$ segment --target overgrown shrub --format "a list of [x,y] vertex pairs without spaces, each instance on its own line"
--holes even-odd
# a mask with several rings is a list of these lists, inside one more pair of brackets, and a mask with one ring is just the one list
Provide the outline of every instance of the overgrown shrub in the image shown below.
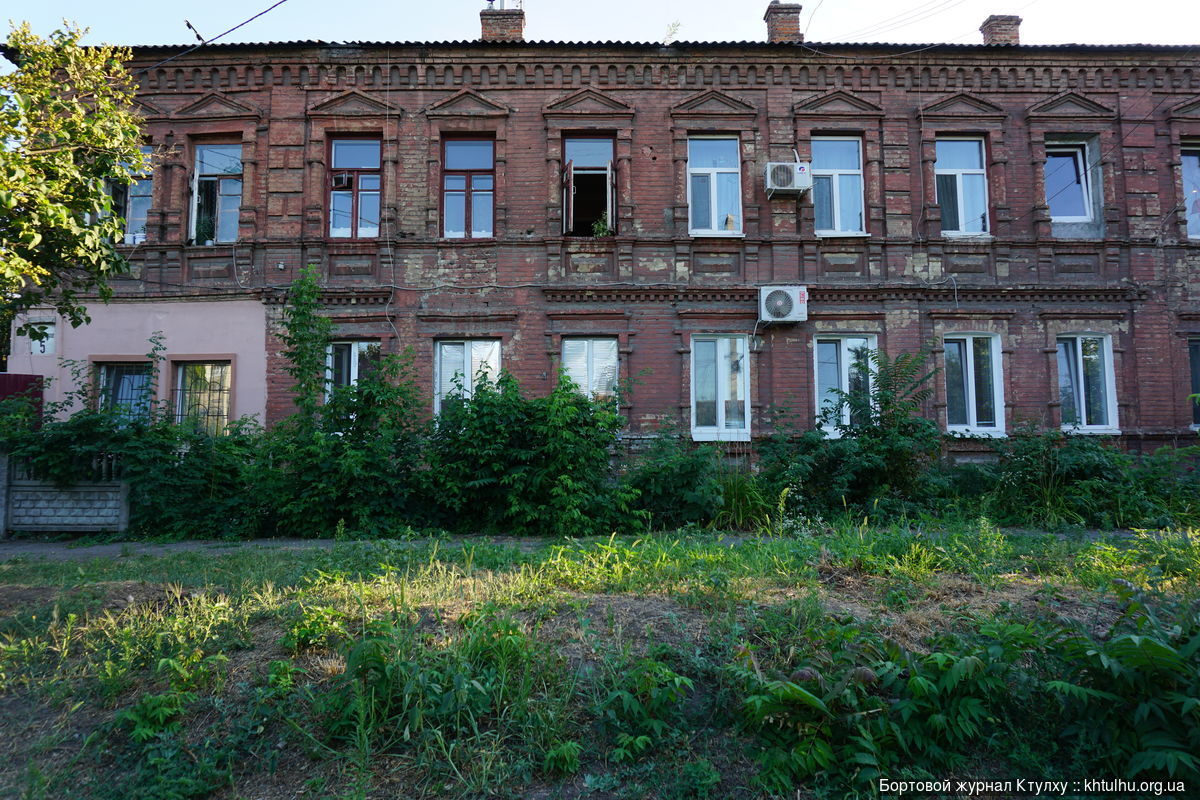
[[723,485],[719,451],[711,445],[696,445],[686,440],[673,428],[662,429],[645,452],[635,459],[625,477],[625,482],[637,492],[637,508],[648,514],[653,526],[660,529],[672,529],[690,525],[702,525],[712,521],[723,506]]
[[[942,436],[934,422],[920,416],[921,404],[930,391],[926,384],[934,373],[926,368],[928,353],[901,354],[892,360],[876,349],[864,353],[859,368],[872,371],[868,392],[838,392],[838,403],[823,409],[821,427],[796,436],[787,430],[761,444],[758,451],[769,496],[776,496],[789,486],[788,509],[807,514],[837,514],[848,510],[878,514],[904,511],[926,498],[925,474],[940,452]],[[830,438],[829,431],[836,431],[837,438]]]
[[811,614],[796,634],[823,647],[786,649],[796,661],[762,665],[750,647],[743,647],[727,671],[740,698],[743,724],[756,738],[761,781],[774,791],[788,791],[799,782],[812,779],[840,792],[854,786],[867,792],[879,776],[948,774],[978,759],[1020,761],[1022,752],[1040,752],[1043,768],[1126,778],[1181,779],[1192,785],[1200,774],[1200,610],[1183,602],[1150,603],[1132,589],[1122,591],[1125,615],[1108,637],[1098,637],[1068,623],[989,621],[964,634],[945,634],[931,641],[929,653],[911,653],[855,625]]
[[985,509],[1003,524],[1034,525],[1054,528],[1069,525],[1090,525],[1102,527],[1158,527],[1196,521],[1200,516],[1200,479],[1192,463],[1200,454],[1200,448],[1164,448],[1151,455],[1141,457],[1124,452],[1105,439],[1083,435],[1071,435],[1058,431],[1041,431],[1021,425],[1006,438],[993,442],[1000,459],[993,469],[995,477],[994,487],[984,496]]
[[606,533],[635,524],[637,516],[631,509],[636,492],[618,480],[610,455],[623,422],[613,400],[587,398],[563,373],[553,391],[546,397],[525,398],[513,376],[503,372],[494,383],[480,376],[472,391],[445,398],[425,454],[422,477],[438,525],[458,531],[576,536]]

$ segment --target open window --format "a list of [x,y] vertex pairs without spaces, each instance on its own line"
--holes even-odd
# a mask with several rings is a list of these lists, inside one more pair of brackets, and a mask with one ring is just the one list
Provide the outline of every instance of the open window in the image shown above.
[[562,178],[563,194],[563,234],[573,236],[603,236],[615,233],[616,223],[616,182],[614,157],[614,140],[610,137],[570,137],[564,139],[564,165]]
[[196,245],[207,245],[235,242],[237,238],[242,190],[242,144],[200,144],[195,147],[195,172],[193,178],[193,208],[191,238]]
[[380,343],[376,341],[341,341],[331,343],[326,349],[326,398],[337,388],[356,385],[361,374],[367,374],[371,370],[378,367],[382,354]]

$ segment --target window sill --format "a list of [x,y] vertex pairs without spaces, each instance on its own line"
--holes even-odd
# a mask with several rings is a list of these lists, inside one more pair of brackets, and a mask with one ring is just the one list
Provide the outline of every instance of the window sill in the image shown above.
[[814,234],[818,239],[833,238],[858,238],[863,239],[871,237],[871,234],[864,232],[833,232],[815,231]]
[[1006,438],[1006,431],[1002,429],[986,429],[966,427],[948,427],[946,430],[947,435],[975,438]]
[[1121,434],[1121,429],[1114,427],[1084,427],[1072,425],[1073,426],[1061,426],[1061,430],[1065,433],[1079,435],[1090,435],[1113,436]]
[[745,238],[745,232],[727,232],[705,231],[689,231],[689,236],[693,238]]
[[1088,225],[1095,225],[1098,221],[1089,217],[1071,217],[1061,218],[1051,217],[1049,221],[1053,224],[1065,224]]
[[751,438],[749,429],[720,431],[718,430],[702,430],[692,429],[691,434],[693,441],[717,442],[725,441],[736,442],[749,442]]
[[965,233],[942,231],[943,238],[964,241],[989,242],[995,239],[991,233]]

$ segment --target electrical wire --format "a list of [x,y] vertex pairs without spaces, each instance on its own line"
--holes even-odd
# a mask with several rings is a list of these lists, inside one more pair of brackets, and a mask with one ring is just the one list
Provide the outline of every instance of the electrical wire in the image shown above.
[[227,30],[213,37],[148,67],[140,69],[132,73],[134,77],[144,74],[176,59],[189,54],[208,44],[212,43],[241,28],[287,2],[289,0],[279,0],[260,12]]
[[881,36],[892,31],[911,26],[913,24],[949,11],[950,9],[962,4],[966,0],[938,0],[935,6],[923,11],[915,10],[907,14],[899,15],[893,24],[886,21],[859,30],[846,35],[850,38],[861,36]]

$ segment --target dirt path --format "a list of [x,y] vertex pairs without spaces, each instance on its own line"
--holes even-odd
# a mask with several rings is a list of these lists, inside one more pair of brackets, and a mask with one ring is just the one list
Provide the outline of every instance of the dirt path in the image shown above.
[[160,557],[183,552],[208,552],[219,554],[249,549],[288,550],[302,550],[319,547],[330,548],[335,544],[333,539],[275,539],[248,542],[188,541],[164,543],[132,542],[117,542],[80,545],[72,542],[50,542],[19,540],[0,541],[0,561],[17,558],[44,559],[55,561],[79,561],[97,558],[117,558],[147,555]]
[[[0,562],[19,558],[58,561],[84,561],[96,558],[120,558],[142,556],[164,557],[175,553],[204,552],[216,555],[247,550],[298,551],[316,548],[331,549],[338,541],[331,539],[298,539],[280,538],[238,542],[195,540],[164,543],[138,542],[134,541],[90,544],[80,544],[69,541],[0,540]],[[442,547],[458,547],[481,544],[513,547],[525,553],[530,553],[556,542],[553,538],[515,537],[454,536],[442,541]],[[419,547],[429,543],[430,539],[381,540],[398,547]]]

